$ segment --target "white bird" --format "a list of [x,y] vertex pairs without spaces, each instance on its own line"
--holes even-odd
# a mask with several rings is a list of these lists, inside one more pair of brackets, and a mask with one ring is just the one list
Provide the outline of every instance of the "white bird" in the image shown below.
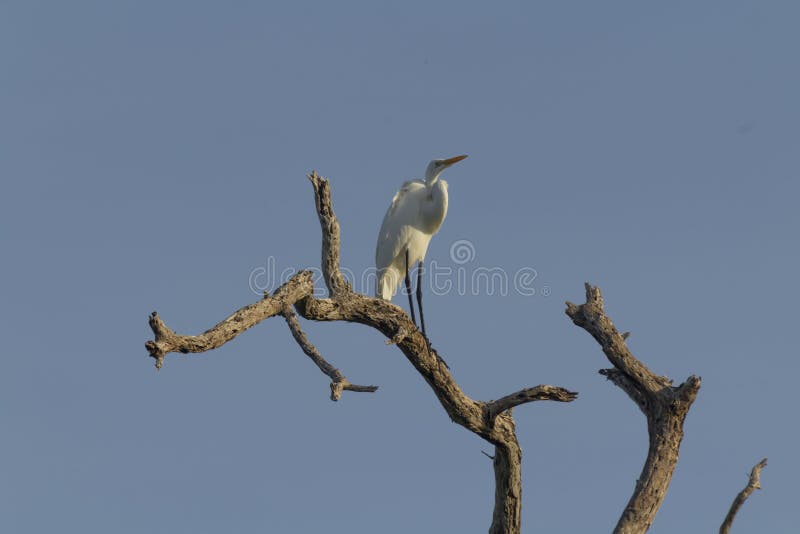
[[419,261],[416,290],[423,335],[425,335],[425,324],[422,310],[421,281],[422,266],[430,240],[439,230],[446,216],[448,207],[448,183],[438,177],[445,169],[467,157],[467,154],[450,158],[433,160],[428,164],[424,180],[413,180],[405,182],[395,195],[382,223],[376,247],[376,266],[377,270],[376,297],[388,300],[392,299],[402,278],[404,277],[412,319],[416,324],[411,293],[410,270]]

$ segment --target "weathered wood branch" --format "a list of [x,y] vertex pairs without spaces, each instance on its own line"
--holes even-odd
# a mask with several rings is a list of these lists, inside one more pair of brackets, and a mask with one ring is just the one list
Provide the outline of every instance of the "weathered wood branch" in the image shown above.
[[328,363],[304,333],[292,308],[305,319],[319,321],[344,321],[364,324],[381,332],[390,344],[396,344],[409,361],[427,382],[452,420],[495,445],[496,453],[493,458],[497,487],[491,533],[516,534],[520,532],[521,501],[521,453],[510,408],[536,400],[573,401],[577,394],[562,388],[543,385],[523,390],[490,403],[474,400],[463,392],[442,360],[402,308],[383,300],[355,293],[340,271],[340,227],[332,206],[329,182],[313,171],[308,177],[314,189],[315,205],[322,232],[322,247],[321,267],[330,298],[315,298],[311,272],[298,273],[272,295],[242,308],[199,336],[179,335],[165,325],[155,311],[149,319],[155,339],[145,344],[151,356],[156,359],[156,368],[161,368],[165,356],[172,352],[202,352],[219,347],[256,324],[275,315],[283,316],[295,340],[322,372],[331,378],[331,399],[338,400],[344,390],[374,392],[378,387],[351,384],[340,371]]
[[719,530],[719,534],[728,534],[736,514],[743,504],[756,489],[761,489],[760,478],[761,471],[767,464],[767,458],[764,458],[751,469],[748,482],[744,489],[737,494]]
[[[496,446],[494,464],[496,483],[495,507],[490,533],[519,533],[521,512],[521,452],[516,436],[513,418],[506,410],[514,405],[535,400],[557,400],[569,403],[577,394],[552,386],[541,386],[527,398],[524,393],[520,401],[513,404],[507,399],[508,407],[495,413],[493,417],[487,417],[486,403],[473,400],[463,392],[440,357],[401,308],[386,301],[355,293],[341,274],[339,264],[339,225],[332,206],[328,181],[313,171],[308,177],[314,188],[316,205],[322,232],[322,272],[332,299],[318,299],[310,295],[294,303],[298,313],[306,319],[324,321],[342,320],[367,325],[381,332],[390,344],[396,344],[414,367],[427,382],[452,421],[479,435]],[[494,409],[502,408],[503,403],[493,405]]]
[[644,533],[648,530],[666,494],[678,459],[680,444],[682,440],[684,420],[700,388],[701,382],[699,377],[691,376],[681,385],[673,388],[671,379],[657,375],[635,358],[626,345],[625,336],[618,331],[605,313],[603,299],[599,288],[586,284],[586,303],[578,306],[567,301],[566,313],[575,324],[588,332],[600,345],[608,360],[614,367],[600,372],[629,395],[646,416],[648,425],[649,445],[647,458],[632,495],[613,532],[620,534]]
[[218,348],[253,326],[270,317],[280,314],[287,304],[291,305],[312,293],[314,288],[311,271],[301,271],[274,292],[273,296],[265,295],[263,299],[240,309],[216,325],[198,336],[181,335],[177,334],[165,324],[155,310],[150,316],[149,323],[155,339],[145,343],[147,350],[156,361],[156,368],[160,369],[167,354],[172,352],[189,353],[199,353]]
[[338,369],[334,367],[325,360],[314,345],[310,342],[301,327],[296,315],[291,307],[288,304],[282,313],[294,338],[305,354],[309,356],[312,360],[323,373],[330,377],[332,381],[330,385],[331,391],[331,400],[336,401],[340,399],[343,390],[358,392],[375,392],[379,388],[376,386],[363,386],[350,383]]
[[600,345],[611,364],[631,379],[623,388],[632,387],[636,388],[646,395],[656,394],[672,384],[671,380],[665,377],[656,375],[641,362],[632,355],[626,344],[625,336],[615,328],[610,318],[605,314],[603,298],[599,288],[594,287],[587,283],[585,287],[586,291],[586,303],[579,306],[568,302],[566,312],[573,322],[591,334]]
[[495,454],[493,462],[495,477],[495,503],[493,513],[493,520],[488,534],[512,533],[516,534],[520,532],[521,516],[522,485],[521,480],[521,449],[516,438],[513,418],[504,413],[498,420],[507,419],[506,424],[509,436],[506,442],[495,446]]
[[547,385],[540,385],[532,388],[527,388],[503,397],[494,401],[488,402],[485,406],[487,417],[491,425],[498,415],[519,405],[540,400],[547,400],[561,402],[569,402],[575,400],[579,394],[560,387],[556,387]]
[[322,251],[321,266],[326,286],[330,292],[331,296],[335,298],[341,295],[352,292],[352,288],[340,271],[340,228],[338,220],[333,212],[329,182],[318,175],[315,170],[308,175],[314,189],[315,195],[315,203],[318,216],[322,229]]

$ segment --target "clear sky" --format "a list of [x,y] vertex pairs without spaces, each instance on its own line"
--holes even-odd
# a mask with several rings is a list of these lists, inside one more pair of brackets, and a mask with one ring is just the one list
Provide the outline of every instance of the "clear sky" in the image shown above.
[[[618,328],[633,332],[628,345],[651,368],[680,382],[692,373],[703,377],[703,387],[689,416],[679,466],[652,533],[709,532],[717,528],[753,463],[768,455],[762,491],[751,496],[734,525],[736,532],[794,532],[800,470],[796,396],[800,135],[800,4],[792,1],[562,2],[180,2],[0,1],[0,236],[2,247],[0,326],[2,333],[0,531],[17,533],[484,532],[490,523],[494,487],[488,444],[452,423],[400,352],[364,326],[303,323],[312,342],[354,382],[380,385],[377,394],[346,394],[338,404],[328,400],[328,381],[300,351],[281,319],[267,321],[211,354],[169,357],[159,374],[144,349],[152,309],[180,333],[199,333],[257,297],[258,272],[319,266],[320,233],[305,172],[315,169],[331,179],[343,237],[343,265],[357,274],[372,266],[377,230],[392,196],[403,180],[421,176],[429,159],[467,153],[471,157],[449,170],[451,211],[427,258],[469,277],[479,268],[495,268],[509,276],[510,290],[426,292],[428,333],[468,395],[485,400],[545,382],[581,392],[574,404],[532,404],[515,410],[523,453],[524,532],[610,532],[632,490],[646,454],[646,421],[632,402],[596,372],[608,364],[595,342],[564,315],[564,300],[582,301],[585,280],[600,285]],[[514,286],[515,273],[536,271],[523,290]],[[467,259],[450,255],[459,240],[467,241]]]

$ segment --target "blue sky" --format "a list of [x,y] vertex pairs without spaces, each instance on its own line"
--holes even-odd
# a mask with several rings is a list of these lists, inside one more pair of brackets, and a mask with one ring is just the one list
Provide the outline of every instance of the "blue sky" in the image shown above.
[[[260,532],[484,532],[491,519],[493,476],[487,445],[449,420],[428,388],[396,348],[385,346],[380,335],[357,325],[304,324],[310,339],[354,382],[380,385],[375,395],[346,394],[338,404],[328,401],[328,381],[297,348],[282,320],[269,320],[211,354],[169,357],[159,374],[146,354],[147,316],[154,308],[178,332],[199,333],[258,296],[251,289],[252,273],[274,261],[276,269],[314,267],[319,263],[319,230],[305,173],[314,168],[330,179],[343,234],[343,265],[357,273],[372,265],[376,235],[386,207],[402,180],[421,176],[429,159],[468,153],[470,158],[449,170],[451,210],[427,257],[443,266],[536,271],[533,295],[479,291],[426,296],[428,333],[468,395],[487,400],[543,382],[581,392],[572,405],[531,404],[515,411],[523,454],[523,531],[598,532],[611,530],[634,486],[646,453],[646,423],[634,404],[596,372],[608,365],[594,341],[563,314],[564,300],[581,301],[585,280],[600,285],[618,328],[631,331],[630,348],[655,371],[681,381],[692,373],[703,377],[703,388],[688,418],[680,463],[651,533],[715,530],[754,462],[768,455],[762,490],[747,502],[733,528],[740,532],[792,532],[798,474],[795,379],[800,367],[795,336],[800,138],[797,2],[441,2],[74,2],[0,1],[0,238],[2,242],[0,420],[4,426],[0,527],[3,532],[165,533]],[[452,262],[451,245],[467,239],[475,253],[465,265]]]

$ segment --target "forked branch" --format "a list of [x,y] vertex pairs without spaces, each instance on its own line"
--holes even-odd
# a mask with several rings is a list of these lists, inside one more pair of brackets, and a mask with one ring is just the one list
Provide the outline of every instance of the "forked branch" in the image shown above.
[[626,344],[627,335],[620,333],[606,314],[600,289],[586,283],[586,302],[580,306],[567,302],[566,313],[576,325],[587,331],[600,345],[608,360],[615,368],[599,371],[627,394],[645,414],[648,423],[649,445],[648,456],[633,493],[614,530],[618,534],[641,534],[648,530],[667,492],[678,458],[680,445],[683,435],[683,423],[701,385],[700,377],[691,376],[681,385],[673,388],[672,380],[654,373],[631,353]]

